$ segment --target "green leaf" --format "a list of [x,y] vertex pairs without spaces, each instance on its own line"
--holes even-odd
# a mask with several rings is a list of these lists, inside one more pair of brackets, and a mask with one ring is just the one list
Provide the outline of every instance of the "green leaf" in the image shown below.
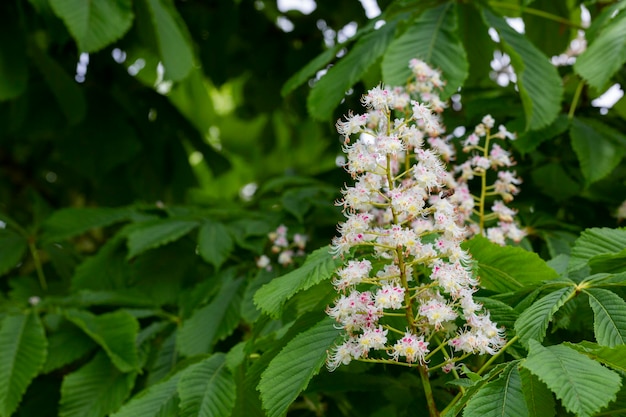
[[74,291],[85,290],[113,290],[126,288],[126,285],[129,280],[129,265],[126,259],[126,251],[124,247],[124,237],[118,234],[108,240],[99,250],[96,254],[86,259],[76,267],[72,280],[72,288]]
[[332,61],[340,50],[345,47],[345,44],[338,44],[333,47],[326,50],[310,61],[302,68],[288,79],[283,86],[281,90],[281,95],[284,97],[315,75],[318,70]]
[[570,134],[572,146],[580,162],[582,172],[587,185],[602,179],[609,175],[618,165],[626,152],[625,148],[612,140],[612,136],[621,136],[626,140],[623,136],[607,127],[601,128],[603,130],[598,130],[599,125],[591,125],[580,119],[573,118],[570,128]]
[[206,221],[199,230],[198,240],[199,252],[203,259],[213,265],[218,269],[227,259],[234,249],[234,242],[227,227],[223,223],[211,221]]
[[514,325],[521,342],[525,345],[528,345],[529,341],[533,339],[541,342],[545,336],[548,324],[552,319],[554,315],[572,296],[575,292],[575,289],[572,285],[553,292],[543,297],[521,313]]
[[68,325],[62,326],[48,337],[48,352],[47,359],[42,369],[42,373],[48,373],[67,365],[83,357],[97,346],[88,336],[74,325],[66,323]]
[[128,207],[112,208],[101,207],[95,208],[90,208],[68,208],[55,211],[42,225],[42,239],[49,242],[54,241],[59,241],[82,234],[92,229],[105,227],[120,222],[129,220],[135,211]]
[[383,79],[386,84],[404,86],[412,74],[408,66],[410,59],[417,58],[423,60],[433,67],[441,69],[446,85],[441,96],[445,98],[458,91],[468,75],[469,67],[465,50],[457,35],[457,7],[455,2],[447,2],[437,7],[428,9],[412,22],[407,31],[393,41],[385,53],[382,64]]
[[531,417],[550,417],[555,416],[555,402],[552,393],[543,382],[542,382],[526,368],[520,368],[519,371],[522,382],[522,389],[528,410],[528,415]]
[[224,354],[216,354],[187,369],[181,377],[178,383],[178,390],[181,401],[181,417],[229,417],[235,404],[236,386],[234,378],[226,366]]
[[[543,261],[536,253],[527,251],[519,247],[505,246],[500,246],[479,235],[463,244],[464,248],[470,252],[472,256],[477,262],[481,286],[487,289],[502,293],[513,291],[538,283],[556,278],[558,274]],[[518,266],[524,264],[524,269]]]
[[492,70],[490,64],[493,59],[494,47],[495,45],[488,33],[488,29],[481,17],[478,10],[474,5],[467,3],[459,3],[455,6],[459,8],[458,16],[459,20],[459,36],[463,44],[463,48],[466,52],[468,62],[469,66],[468,77],[464,85],[467,87],[472,86],[492,86],[493,82],[489,75]]
[[0,323],[0,382],[0,416],[9,417],[15,411],[27,388],[38,373],[46,359],[47,349],[47,343],[43,327],[39,318],[36,314],[31,313],[23,315],[6,315]]
[[626,272],[626,248],[620,252],[613,254],[608,254],[596,255],[589,260],[589,265],[593,274],[600,273],[617,273]]
[[339,259],[335,258],[330,254],[328,245],[312,252],[301,267],[285,275],[273,280],[259,289],[255,295],[254,300],[256,304],[263,312],[276,318],[279,316],[283,306],[286,301],[299,291],[307,289],[320,282],[330,278],[336,269],[343,262]]
[[566,132],[570,125],[570,119],[564,114],[560,114],[549,126],[535,131],[528,131],[522,134],[519,138],[512,142],[513,147],[524,154],[534,151],[542,143],[550,140]]
[[9,229],[0,229],[0,276],[8,272],[16,266],[22,259],[28,247],[28,242],[24,237]]
[[78,45],[79,52],[95,52],[114,42],[122,37],[130,28],[134,17],[131,0],[97,1],[71,0],[50,0],[50,4],[56,15],[63,20]]
[[383,54],[395,31],[396,22],[387,22],[384,26],[364,36],[358,40],[353,49],[326,73],[314,86],[307,99],[307,107],[312,117],[321,120],[326,120],[330,118],[334,109],[345,96],[345,92],[356,83],[372,64]]
[[599,344],[610,347],[626,344],[626,302],[619,296],[613,292],[605,289],[595,288],[588,288],[583,291],[589,296],[589,303],[594,313],[594,333]]
[[180,81],[188,76],[194,64],[194,59],[192,49],[188,39],[177,21],[182,21],[175,8],[163,3],[162,0],[143,0],[150,16],[152,27],[160,55],[166,72],[165,76],[174,81]]
[[135,372],[124,374],[114,367],[105,353],[101,351],[89,362],[76,371],[66,376],[61,386],[60,417],[101,417],[116,411],[130,394],[136,376]]
[[20,26],[20,22],[17,11],[9,10],[14,8],[5,4],[3,11],[3,22],[0,28],[0,101],[9,100],[13,99],[21,95],[25,90],[28,82],[28,68],[26,56],[26,45],[25,34],[23,30]]
[[599,90],[605,88],[610,79],[617,71],[621,69],[626,61],[626,12],[622,11],[615,16],[589,45],[585,51],[578,57],[574,66],[574,70],[588,82],[593,87]]
[[119,311],[104,314],[97,316],[86,311],[76,310],[66,310],[65,317],[81,329],[99,345],[103,348],[115,366],[122,372],[126,372],[137,370],[138,362],[137,349],[135,344],[135,340],[139,327],[137,320],[127,312]]
[[626,246],[626,230],[622,229],[598,228],[592,228],[586,230],[581,233],[580,237],[576,240],[571,252],[570,262],[568,268],[568,272],[576,271],[586,266],[592,258],[599,255],[620,253]]
[[[522,13],[525,28],[524,32],[526,37],[544,53],[548,56],[558,56],[566,50],[571,39],[568,29],[561,23],[552,20],[548,20],[544,17],[529,13]],[[533,0],[533,8],[566,19],[570,19],[570,13],[567,0]]]
[[525,113],[527,130],[536,130],[551,124],[559,113],[561,108],[561,100],[563,93],[562,81],[556,69],[547,56],[541,52],[525,37],[509,26],[505,19],[490,12],[487,8],[483,8],[483,15],[488,25],[492,27],[498,32],[503,49],[511,58],[511,63],[517,75],[517,84]]
[[580,417],[589,417],[615,399],[621,385],[621,378],[617,373],[608,369],[584,355],[563,345],[545,347],[531,339],[529,357],[523,362],[522,366],[528,369],[547,385],[552,390],[568,411]]
[[198,222],[191,220],[182,220],[170,218],[144,222],[137,225],[128,235],[128,244],[129,252],[126,259],[130,259],[150,249],[153,249],[175,241],[182,237],[198,226]]
[[195,311],[191,317],[183,322],[177,336],[177,346],[180,353],[185,356],[192,356],[209,352],[217,341],[229,335],[237,327],[239,320],[240,299],[238,292],[244,278],[229,279],[222,287],[211,303]]
[[576,344],[566,342],[565,345],[586,355],[592,359],[618,371],[626,372],[626,345],[620,345],[613,347],[601,346],[598,344],[586,341]]
[[487,384],[478,391],[467,404],[463,414],[464,417],[507,417],[528,416],[528,411],[522,389],[522,384],[520,374],[517,367],[517,362],[513,362],[500,374],[499,378]]
[[183,372],[179,372],[163,380],[156,384],[149,387],[133,397],[129,402],[125,404],[115,413],[109,417],[135,417],[144,416],[149,417],[156,416],[160,417],[173,416],[178,412],[178,404],[179,400],[177,392],[177,385]]
[[279,417],[284,416],[289,406],[306,387],[313,376],[318,373],[326,359],[327,352],[339,335],[339,331],[335,327],[332,319],[326,317],[317,324],[292,339],[271,362],[263,373],[258,387],[261,396],[263,407],[267,411],[268,417]]

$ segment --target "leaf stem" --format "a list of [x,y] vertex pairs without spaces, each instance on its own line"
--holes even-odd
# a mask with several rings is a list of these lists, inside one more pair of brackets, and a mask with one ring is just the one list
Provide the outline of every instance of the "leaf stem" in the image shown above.
[[577,87],[568,113],[568,117],[570,120],[573,119],[575,111],[579,101],[582,91],[583,87],[585,83],[584,80],[580,80],[580,81]]
[[29,249],[34,263],[41,288],[46,292],[48,287],[45,277],[42,266],[41,260],[36,246],[33,238],[28,238]]
[[581,25],[572,21],[557,15],[541,10],[528,7],[520,7],[516,5],[503,2],[494,1],[490,2],[491,7],[496,7],[505,9],[514,10],[519,12],[537,16],[540,17],[570,26],[577,29],[584,30],[585,28]]
[[423,386],[424,392],[425,393],[430,417],[439,417],[440,415],[438,411],[435,403],[431,385],[430,383],[427,366],[423,365],[418,367]]

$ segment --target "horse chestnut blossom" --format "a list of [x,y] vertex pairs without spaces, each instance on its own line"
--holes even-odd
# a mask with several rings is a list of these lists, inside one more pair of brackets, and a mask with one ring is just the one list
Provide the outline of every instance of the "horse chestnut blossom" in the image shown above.
[[[362,103],[367,110],[362,114],[350,114],[337,122],[337,130],[345,138],[343,151],[347,154],[346,170],[354,180],[354,186],[348,186],[342,191],[343,197],[337,204],[342,207],[346,220],[338,226],[339,235],[332,240],[332,253],[345,259],[344,266],[338,269],[332,282],[339,295],[326,312],[345,333],[344,341],[328,352],[327,367],[333,370],[354,360],[393,364],[398,363],[430,370],[441,368],[448,372],[470,354],[495,354],[505,345],[504,330],[491,321],[489,314],[473,297],[478,285],[470,254],[460,246],[470,234],[464,224],[476,209],[466,180],[455,179],[445,165],[455,157],[454,148],[445,136],[440,114],[445,107],[437,93],[443,84],[440,73],[419,60],[412,60],[410,65],[415,81],[406,88],[377,86],[363,96]],[[492,167],[510,167],[512,162],[504,148],[494,146],[469,166],[459,169],[462,177],[476,176]],[[494,120],[486,117],[482,125],[464,145],[471,151],[479,146],[481,137],[488,136]],[[515,213],[500,202],[493,205],[499,219],[507,222]],[[515,194],[516,177],[503,175],[502,182],[507,194]],[[456,187],[451,195],[450,186]]]

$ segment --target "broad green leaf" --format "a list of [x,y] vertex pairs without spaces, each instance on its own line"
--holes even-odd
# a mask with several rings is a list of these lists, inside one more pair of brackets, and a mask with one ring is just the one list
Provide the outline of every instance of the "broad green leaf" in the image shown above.
[[258,388],[260,392],[264,410],[267,410],[268,417],[279,417],[284,416],[289,406],[306,387],[313,376],[318,373],[326,359],[327,352],[338,337],[339,332],[335,327],[333,320],[327,317],[316,325],[293,338],[270,363],[262,375]]
[[579,193],[582,186],[570,176],[560,163],[554,162],[549,162],[544,165],[538,167],[532,171],[531,175],[534,182],[542,193],[554,200],[558,202],[568,199]]
[[541,342],[545,336],[548,324],[552,319],[555,313],[575,294],[575,289],[572,285],[555,291],[543,297],[521,313],[514,325],[520,340],[524,345],[528,345],[529,341],[534,339]]
[[469,68],[465,50],[457,34],[457,7],[455,2],[446,2],[439,6],[427,10],[411,23],[407,31],[393,41],[385,53],[382,63],[383,79],[386,84],[404,86],[412,74],[408,66],[410,59],[417,58],[423,60],[433,67],[441,70],[446,84],[441,95],[445,98],[458,91],[467,77]]
[[197,309],[191,317],[183,322],[177,337],[177,346],[180,353],[185,356],[192,356],[209,352],[217,341],[229,335],[237,327],[239,320],[240,299],[238,291],[243,281],[243,277],[226,281],[211,303],[201,308]]
[[320,282],[331,277],[338,266],[342,263],[340,259],[335,258],[330,254],[328,245],[312,252],[301,267],[285,275],[273,280],[259,289],[255,295],[254,300],[256,304],[263,312],[274,317],[278,317],[285,302],[299,291],[307,289]]
[[333,47],[326,50],[310,61],[302,68],[288,79],[283,86],[281,90],[281,95],[284,97],[315,75],[317,71],[335,59],[338,52],[345,47],[345,44],[338,44]]
[[179,355],[176,349],[176,336],[177,332],[175,329],[171,334],[167,335],[158,348],[155,354],[155,357],[153,362],[148,369],[148,376],[146,382],[146,386],[154,385],[164,379],[172,370],[179,360]]
[[490,64],[493,59],[494,47],[495,45],[488,33],[488,28],[483,21],[479,12],[474,5],[467,3],[457,3],[459,24],[459,36],[463,44],[463,48],[466,52],[468,64],[469,64],[467,81],[463,84],[467,87],[474,86],[492,86],[493,82],[490,77],[491,68]]
[[28,80],[28,68],[26,54],[26,35],[20,25],[20,20],[18,17],[17,8],[5,3],[3,11],[3,22],[0,26],[0,101],[9,100],[13,99],[21,95],[26,89]]
[[97,316],[86,311],[78,310],[66,310],[65,317],[77,326],[99,345],[103,348],[115,366],[122,372],[126,372],[137,370],[138,362],[137,349],[135,344],[135,340],[139,327],[137,320],[127,312],[119,311],[104,314]]
[[156,384],[149,387],[133,397],[130,401],[125,404],[115,413],[109,417],[151,417],[156,416],[160,417],[173,416],[179,411],[178,406],[179,400],[177,392],[177,385],[183,372],[179,372],[163,380]]
[[124,374],[114,367],[105,353],[101,351],[89,362],[65,377],[61,386],[60,417],[101,417],[116,411],[130,394],[137,374],[133,372]]
[[[623,147],[611,140],[613,135],[623,136],[607,127],[598,130],[597,125],[590,125],[583,120],[578,118],[574,118],[570,126],[570,134],[572,146],[579,160],[583,176],[587,185],[602,179],[609,175],[622,160],[626,151]],[[624,26],[626,29],[626,19]]]
[[0,229],[0,275],[3,275],[15,267],[22,259],[28,247],[28,242],[24,237],[9,229]]
[[70,76],[60,64],[43,51],[32,41],[29,45],[28,52],[32,60],[48,86],[62,111],[70,125],[78,124],[84,118],[86,111],[86,102],[83,91],[79,88],[79,84]]
[[124,246],[124,237],[118,234],[111,238],[100,248],[96,254],[86,259],[76,267],[72,280],[72,289],[76,291],[87,289],[92,290],[112,290],[125,288],[130,274]]
[[80,52],[95,52],[120,39],[130,28],[134,17],[131,0],[92,1],[76,0],[50,0],[50,4],[56,15],[61,18],[76,41]]
[[83,357],[97,346],[88,336],[74,325],[66,323],[67,325],[62,326],[48,337],[48,353],[46,361],[42,369],[42,373],[47,373],[67,365]]
[[114,208],[100,207],[95,208],[91,207],[83,208],[68,208],[55,211],[44,223],[42,227],[42,239],[46,241],[59,241],[82,234],[92,229],[105,227],[120,222],[129,220],[133,214],[133,210],[127,207]]
[[508,25],[505,19],[490,12],[487,8],[483,8],[483,15],[488,25],[492,27],[498,32],[503,49],[511,58],[511,63],[517,76],[517,85],[523,105],[526,118],[526,130],[536,130],[548,126],[553,122],[560,111],[563,92],[562,82],[557,70],[547,57],[534,46],[524,35],[520,34]]
[[552,393],[543,382],[542,382],[526,368],[520,368],[519,371],[522,383],[522,389],[526,403],[529,417],[551,417],[555,416],[555,402]]
[[261,287],[269,282],[274,278],[275,278],[277,273],[275,269],[268,271],[265,269],[259,269],[254,277],[248,284],[243,295],[241,314],[242,318],[249,323],[254,323],[259,317],[262,314],[260,310],[256,308],[253,299],[255,294]]
[[593,87],[599,90],[605,88],[610,79],[617,71],[621,69],[626,61],[626,12],[622,11],[615,16],[589,45],[585,51],[578,57],[573,68],[580,75]]
[[198,238],[198,250],[203,259],[213,265],[218,269],[223,264],[234,249],[234,242],[227,227],[223,223],[211,221],[207,221],[200,227]]
[[462,417],[509,417],[528,416],[528,411],[522,389],[522,383],[517,362],[512,362],[500,375],[498,379],[490,382],[480,389],[467,404]]
[[322,120],[326,120],[330,118],[334,109],[345,96],[345,92],[357,82],[367,70],[384,52],[392,38],[397,23],[393,21],[387,23],[377,30],[369,33],[358,40],[351,51],[337,62],[314,86],[307,99],[307,107],[312,117]]
[[566,342],[565,345],[586,355],[592,359],[618,371],[626,372],[626,345],[618,345],[614,347],[601,346],[595,343],[585,341],[575,344]]
[[163,3],[162,0],[142,0],[147,7],[159,52],[166,72],[165,77],[174,81],[179,81],[188,76],[194,64],[194,58],[192,48],[188,40],[179,24],[180,18],[175,8]]
[[594,314],[594,333],[599,344],[610,347],[626,344],[626,302],[619,296],[613,292],[605,289],[597,288],[588,288],[583,291],[589,296],[589,303],[593,310]]
[[0,416],[8,417],[14,413],[26,390],[45,362],[47,353],[47,343],[43,326],[36,314],[31,313],[22,315],[5,315],[0,324],[0,382]]
[[568,271],[571,272],[576,271],[586,266],[593,257],[606,254],[615,254],[621,252],[626,246],[626,230],[622,229],[598,228],[592,228],[584,231],[576,241],[572,249]]
[[[525,28],[524,31],[525,36],[546,55],[550,57],[559,55],[567,49],[568,45],[571,40],[574,30],[568,30],[562,23],[551,20],[548,20],[544,17],[529,13],[522,13]],[[570,19],[570,12],[567,0],[533,0],[533,8],[566,19]]]
[[[515,291],[528,286],[556,278],[558,274],[543,261],[536,253],[527,251],[519,247],[506,246],[502,247],[481,236],[476,236],[462,246],[469,251],[478,265],[481,286],[487,289],[502,293],[510,291]],[[524,264],[524,269],[518,266]]]
[[490,318],[500,326],[505,326],[505,328],[513,328],[515,321],[519,315],[511,306],[501,301],[486,297],[473,297],[476,301],[483,305],[485,309],[489,311]]
[[564,114],[560,114],[549,126],[535,131],[528,131],[522,134],[515,141],[511,142],[513,147],[522,153],[525,154],[533,151],[542,143],[550,140],[561,135],[567,131],[570,125],[570,119]]
[[591,258],[588,263],[591,269],[592,273],[596,274],[599,273],[619,273],[626,272],[626,248],[620,252],[612,254],[607,254],[597,255]]
[[138,224],[128,235],[128,244],[129,252],[127,256],[128,260],[150,249],[153,249],[175,241],[182,237],[198,226],[198,222],[193,220],[182,220],[169,218],[167,219],[150,221]]
[[621,378],[617,373],[608,369],[584,355],[564,345],[545,347],[531,339],[529,356],[521,365],[528,369],[547,385],[555,394],[567,410],[579,417],[589,417],[615,399],[621,385]]
[[178,390],[180,397],[181,417],[229,417],[235,404],[236,386],[234,378],[226,366],[224,354],[216,354],[187,369],[181,377],[178,383]]

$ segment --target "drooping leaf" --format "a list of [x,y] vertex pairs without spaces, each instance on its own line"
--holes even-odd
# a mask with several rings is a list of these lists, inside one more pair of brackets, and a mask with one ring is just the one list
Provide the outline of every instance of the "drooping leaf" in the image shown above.
[[499,378],[488,383],[477,392],[467,404],[462,417],[515,417],[528,415],[528,411],[522,389],[522,382],[517,362],[511,362],[507,368],[500,374]]
[[288,343],[272,361],[262,375],[258,388],[261,394],[263,408],[267,411],[268,417],[279,417],[284,416],[289,406],[306,387],[313,376],[318,373],[326,359],[327,352],[339,335],[332,319],[326,317],[316,325],[298,335]]
[[594,333],[599,344],[610,347],[626,344],[626,302],[619,296],[613,292],[605,289],[597,288],[588,288],[583,291],[589,296],[589,303],[593,310],[594,314]]
[[47,348],[47,343],[43,327],[41,322],[36,314],[31,313],[16,315],[5,315],[0,324],[0,382],[0,416],[8,417],[13,414],[21,400],[27,388],[38,373],[46,360]]
[[[586,80],[590,85],[601,91],[607,84],[610,79],[626,62],[626,12],[622,11],[610,20],[610,21],[593,41],[589,45],[587,49],[578,57],[574,66],[574,70]],[[610,60],[605,58],[610,56]]]
[[176,9],[164,3],[160,0],[142,0],[146,7],[150,16],[153,33],[156,39],[157,46],[166,72],[166,77],[174,81],[179,81],[188,76],[194,64],[194,58],[191,46],[181,27],[179,25],[180,18]]
[[330,253],[328,247],[323,247],[311,253],[301,267],[281,277],[274,279],[270,282],[259,289],[255,295],[254,300],[257,306],[264,312],[274,317],[279,316],[284,303],[295,294],[331,277],[337,267],[341,264],[341,260],[333,257]]
[[186,370],[178,382],[178,390],[180,397],[181,417],[229,417],[235,403],[236,387],[234,377],[226,366],[224,354],[216,354]]
[[218,268],[224,263],[234,248],[234,242],[227,227],[223,223],[211,221],[207,221],[200,227],[198,238],[199,252],[203,259]]
[[[611,173],[624,157],[626,151],[623,147],[611,140],[612,136],[621,136],[626,142],[626,137],[614,131],[608,127],[601,127],[598,124],[592,125],[579,118],[574,118],[570,126],[570,135],[573,149],[576,153],[581,165],[581,169],[587,185],[602,179]],[[626,28],[626,19],[624,26]]]
[[64,378],[61,388],[61,398],[59,416],[64,417],[101,417],[116,411],[130,394],[137,372],[123,373],[113,366],[106,354],[101,351],[89,362]]
[[509,26],[505,19],[490,12],[487,8],[483,8],[483,14],[487,24],[498,32],[503,49],[511,58],[511,63],[517,75],[517,84],[523,105],[526,118],[526,130],[535,130],[545,127],[552,123],[561,110],[560,104],[563,93],[562,81],[555,67],[545,55],[541,52],[524,36]]
[[131,0],[97,1],[67,0],[50,0],[50,4],[56,15],[63,20],[69,31],[77,42],[79,51],[84,52],[95,52],[119,39],[130,29],[134,15]]
[[597,255],[614,254],[621,252],[626,246],[626,230],[622,229],[598,228],[592,228],[584,231],[576,241],[572,249],[568,271],[571,272],[576,271],[586,266],[591,259]]
[[307,99],[307,107],[311,115],[316,119],[325,120],[330,118],[334,109],[345,96],[345,92],[357,82],[372,64],[382,55],[393,36],[396,25],[396,21],[390,21],[377,30],[365,35],[357,41],[352,50],[327,72],[314,86]]
[[[518,247],[506,246],[502,247],[481,236],[477,235],[469,241],[464,244],[464,248],[468,250],[472,256],[478,263],[480,282],[482,287],[502,293],[517,290],[524,287],[553,279],[559,275],[544,262],[536,253],[530,252]],[[524,269],[518,266],[524,264]]]
[[81,310],[66,310],[65,317],[81,329],[99,345],[103,348],[115,366],[122,372],[129,372],[137,369],[138,365],[137,349],[135,344],[135,340],[139,327],[137,320],[127,312],[119,311],[104,314],[97,316],[87,311]]
[[67,365],[83,357],[97,346],[88,336],[74,325],[69,324],[66,326],[62,326],[48,337],[48,353],[46,361],[42,369],[42,373],[48,373],[59,368]]
[[626,372],[626,345],[619,345],[612,347],[602,346],[596,343],[585,341],[575,344],[566,342],[565,345],[586,355],[592,359],[618,371]]
[[443,98],[447,98],[461,87],[468,75],[469,67],[465,50],[457,34],[457,5],[453,2],[446,2],[439,6],[427,10],[411,23],[407,31],[393,41],[385,53],[382,64],[383,79],[386,84],[404,86],[411,74],[408,64],[411,59],[416,58],[423,60],[433,67],[441,70],[446,84],[442,94]]
[[179,372],[149,387],[133,397],[130,401],[125,404],[115,413],[109,417],[122,417],[155,416],[164,417],[175,416],[179,410],[178,407],[179,399],[177,391],[177,385],[183,372]]
[[520,368],[519,371],[522,383],[522,389],[526,403],[529,417],[551,417],[555,416],[555,402],[552,393],[543,382],[542,382],[526,368]]
[[192,356],[209,352],[215,343],[232,332],[237,325],[239,320],[240,298],[238,294],[239,288],[243,282],[243,278],[228,279],[222,286],[219,292],[215,297],[212,302],[201,308],[197,309],[191,317],[183,322],[177,337],[177,346],[180,353],[185,356]]
[[150,221],[138,224],[128,235],[128,244],[129,252],[127,258],[132,258],[150,249],[156,248],[179,239],[198,226],[198,222],[193,220],[185,220],[170,218],[168,219]]
[[24,237],[9,229],[0,229],[0,276],[8,272],[18,264],[26,252],[28,246],[28,242]]
[[567,410],[579,417],[589,417],[615,399],[621,384],[621,378],[617,373],[608,369],[584,355],[564,345],[559,345],[544,347],[538,342],[531,340],[528,358],[522,364],[547,385],[555,394]]
[[43,234],[42,239],[45,241],[59,241],[82,234],[92,229],[104,227],[123,221],[129,220],[134,211],[130,208],[126,207],[115,208],[101,207],[87,207],[85,208],[67,208],[55,211],[44,223],[42,227]]
[[554,315],[571,297],[575,290],[574,286],[567,286],[551,293],[543,297],[521,313],[515,324],[515,328],[519,337],[521,342],[526,345],[532,340],[542,341],[545,336],[548,324],[552,319]]

